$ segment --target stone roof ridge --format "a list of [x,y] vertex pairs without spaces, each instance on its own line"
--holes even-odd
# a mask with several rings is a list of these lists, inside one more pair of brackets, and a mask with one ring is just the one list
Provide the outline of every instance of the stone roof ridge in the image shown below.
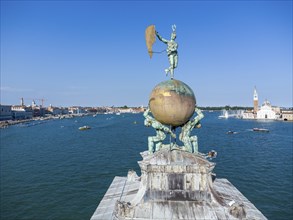
[[160,149],[162,150],[156,152],[152,154],[148,154],[148,152],[142,152],[141,154],[143,158],[143,163],[153,165],[184,165],[186,166],[198,164],[201,165],[205,165],[209,167],[215,166],[215,163],[208,161],[203,155],[199,154],[195,154],[191,153],[178,149],[168,150],[170,149]]

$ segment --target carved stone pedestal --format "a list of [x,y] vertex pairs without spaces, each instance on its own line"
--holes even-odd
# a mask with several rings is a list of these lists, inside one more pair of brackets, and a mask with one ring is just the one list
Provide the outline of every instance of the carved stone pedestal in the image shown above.
[[266,219],[266,217],[226,179],[216,179],[212,182],[212,171],[215,165],[198,154],[194,154],[178,149],[168,150],[171,148],[166,148],[150,155],[146,152],[141,153],[143,160],[138,162],[141,169],[142,176],[138,177],[134,171],[129,171],[127,177],[115,177],[104,197],[90,220],[126,220],[131,219],[148,220],[152,219],[159,220],[176,220],[227,219],[231,220],[240,219]]
[[116,216],[122,218],[155,218],[178,219],[191,219],[194,215],[192,206],[210,206],[212,202],[212,171],[215,165],[214,163],[210,162],[200,155],[186,152],[187,151],[163,149],[151,155],[142,152],[143,160],[138,162],[141,169],[141,176],[139,189],[135,197],[130,201],[126,202],[120,201],[116,203]]

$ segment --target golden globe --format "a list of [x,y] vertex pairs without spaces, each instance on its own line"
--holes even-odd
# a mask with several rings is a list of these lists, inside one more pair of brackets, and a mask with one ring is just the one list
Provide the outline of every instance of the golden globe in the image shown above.
[[194,94],[191,88],[183,82],[178,80],[172,79],[174,80],[170,80],[164,81],[155,86],[150,95],[149,102],[149,106],[152,113],[155,119],[163,124],[172,126],[176,127],[185,124],[192,116],[194,112],[196,101]]

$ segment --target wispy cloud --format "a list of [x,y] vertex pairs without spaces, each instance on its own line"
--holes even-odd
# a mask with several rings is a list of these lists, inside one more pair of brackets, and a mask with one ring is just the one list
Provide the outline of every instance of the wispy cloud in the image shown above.
[[70,90],[83,90],[88,88],[86,87],[72,85],[71,86],[67,86],[67,89]]
[[27,88],[16,88],[8,86],[1,86],[0,89],[1,92],[12,92],[10,93],[17,92],[29,92],[33,91],[33,89]]

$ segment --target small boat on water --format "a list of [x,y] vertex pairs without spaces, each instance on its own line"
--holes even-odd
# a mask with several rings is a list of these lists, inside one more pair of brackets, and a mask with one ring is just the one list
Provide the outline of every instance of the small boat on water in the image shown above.
[[78,128],[80,129],[78,130],[87,130],[92,128],[89,126],[83,126]]
[[213,159],[211,158],[216,158],[217,154],[218,153],[214,150],[213,150],[207,153],[209,154],[206,155],[206,159],[207,158]]
[[260,128],[253,128],[253,131],[260,132],[269,132],[269,130],[268,129]]
[[237,132],[233,131],[231,131],[231,130],[226,133],[228,134],[237,134]]

